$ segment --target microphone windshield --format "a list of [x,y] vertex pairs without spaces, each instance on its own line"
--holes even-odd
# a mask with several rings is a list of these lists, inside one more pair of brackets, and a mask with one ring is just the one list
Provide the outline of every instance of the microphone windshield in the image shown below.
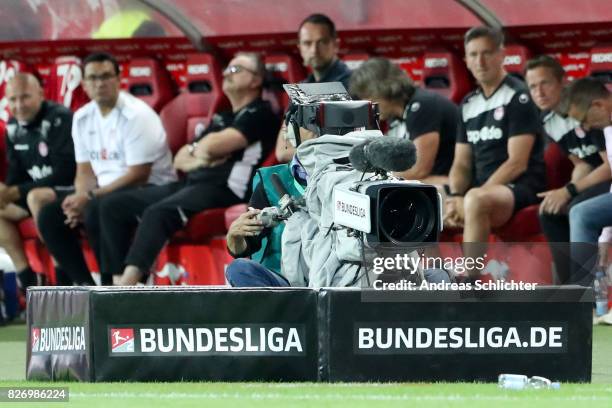
[[408,139],[404,139],[390,136],[385,136],[373,140],[366,148],[366,158],[373,167],[382,169],[391,172],[399,172],[409,170],[416,162],[416,147],[413,142]]
[[355,170],[362,172],[371,171],[370,165],[366,156],[366,147],[372,142],[369,140],[352,148],[349,153],[349,160]]

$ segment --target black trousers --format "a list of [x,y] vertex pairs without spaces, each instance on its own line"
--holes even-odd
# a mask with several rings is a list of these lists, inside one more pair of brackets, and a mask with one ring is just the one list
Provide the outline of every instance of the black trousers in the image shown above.
[[[58,282],[65,284],[72,283],[79,285],[95,285],[88,268],[80,246],[81,228],[70,228],[65,224],[66,218],[61,207],[64,197],[60,197],[55,201],[43,207],[40,212],[37,221],[39,231],[47,247],[59,265],[58,274],[66,274],[57,277]],[[99,205],[106,197],[93,199],[88,202],[84,210],[82,226],[89,242],[98,260],[100,249],[100,230],[101,224],[99,214]]]
[[[540,214],[539,217],[541,227],[549,243],[558,278],[562,284],[569,283],[572,260],[571,261],[569,244],[570,236],[569,214]],[[606,181],[595,185],[588,188],[571,200],[568,206],[568,211],[573,206],[581,202],[599,195],[610,191],[610,182]]]
[[[114,194],[102,203],[99,210],[104,223],[100,239],[101,271],[104,276],[121,275],[126,265],[134,265],[145,273],[149,272],[159,253],[170,238],[187,224],[188,220],[197,213],[206,209],[229,206],[243,201],[228,189],[207,183],[188,183],[184,181],[161,186],[149,186]],[[132,241],[132,232],[136,230]]]

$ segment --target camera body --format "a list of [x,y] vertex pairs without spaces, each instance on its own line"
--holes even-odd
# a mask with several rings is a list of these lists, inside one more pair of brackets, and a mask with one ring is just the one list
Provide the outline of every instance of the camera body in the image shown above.
[[377,105],[368,100],[353,100],[339,81],[329,83],[297,84],[285,84],[284,87],[291,100],[291,105],[286,117],[287,133],[286,139],[296,148],[301,142],[299,131],[300,127],[313,132],[318,136],[326,134],[343,135],[356,130],[367,129],[379,129]]
[[[397,142],[401,139],[382,137],[377,142],[373,140],[368,146],[346,146],[347,154],[354,169],[369,173],[373,172],[377,175],[367,181],[343,183],[333,186],[334,224],[364,233],[365,243],[370,246],[378,244],[409,245],[420,243],[437,242],[442,228],[442,201],[436,187],[415,181],[406,181],[390,178],[390,172],[408,170],[416,160],[416,149],[410,141]],[[300,145],[299,128],[307,129],[318,135],[334,135],[343,136],[350,132],[364,130],[379,129],[377,105],[367,100],[353,101],[340,82],[308,84],[283,84],[292,104],[286,118],[288,140],[295,146]],[[354,157],[347,150],[356,149]]]
[[442,228],[442,199],[435,186],[429,185],[416,181],[408,181],[389,179],[349,183],[337,185],[334,189],[334,222],[338,224],[363,233],[365,243],[370,247],[380,244],[389,244],[401,246],[408,246],[419,243],[437,242]]

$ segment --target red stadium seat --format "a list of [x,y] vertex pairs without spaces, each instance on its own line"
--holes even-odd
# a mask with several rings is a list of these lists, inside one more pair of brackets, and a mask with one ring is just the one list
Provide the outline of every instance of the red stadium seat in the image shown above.
[[405,56],[407,57],[393,58],[390,60],[397,65],[408,74],[409,77],[414,81],[415,85],[419,86],[423,86],[423,58],[415,56]]
[[73,111],[75,111],[89,101],[88,98],[82,86],[82,75],[81,61],[78,57],[72,56],[65,56],[57,58],[51,68],[49,76],[45,85],[47,92],[47,97],[52,100],[65,106]]
[[247,211],[247,204],[237,204],[226,209],[224,214],[225,222],[225,227],[228,231],[230,226],[239,216]]
[[0,181],[3,182],[5,181],[7,168],[6,145],[6,125],[4,121],[0,121]]
[[228,103],[222,91],[222,82],[221,69],[218,62],[210,54],[193,54],[188,56],[186,67],[186,89],[169,102],[161,111],[160,115],[165,127],[170,147],[174,154],[182,146],[194,138],[198,131],[205,129],[214,113],[228,107]]
[[20,235],[22,239],[24,250],[30,266],[35,272],[46,276],[46,280],[48,284],[55,284],[55,273],[51,257],[48,251],[38,236],[37,229],[32,218],[30,217],[19,222],[18,227]]
[[299,82],[305,78],[305,69],[297,59],[295,56],[286,54],[274,54],[265,56],[264,60],[266,68],[278,82],[274,84],[271,89],[280,104],[280,110],[284,112],[287,108],[290,100],[281,85],[285,83],[295,83]]
[[224,235],[227,230],[225,223],[225,208],[217,208],[203,211],[192,218],[184,229],[176,233],[172,240],[164,248],[158,257],[154,280],[155,284],[220,285],[224,284],[224,267],[232,260],[227,250]]
[[363,52],[365,53],[350,53],[343,56],[342,59],[352,71],[356,69],[362,64],[370,58],[370,54]]
[[604,46],[594,47],[591,52],[591,59],[589,75],[599,78],[607,84],[608,88],[612,91],[612,45]]
[[517,44],[513,44],[505,46],[505,52],[504,67],[507,72],[512,75],[522,80],[524,79],[524,72],[526,63],[531,57],[531,52],[525,46]]
[[423,78],[423,84],[424,88],[442,95],[457,103],[459,103],[466,93],[472,89],[469,76],[466,67],[459,57],[452,53],[447,51],[439,51],[435,52],[426,52],[424,55]]
[[141,99],[158,112],[176,95],[174,84],[168,72],[158,60],[151,58],[138,58],[130,61],[125,68],[126,70],[125,82],[128,92]]
[[548,189],[555,189],[564,186],[571,178],[571,174],[574,166],[567,156],[559,146],[555,143],[549,143],[544,152],[544,159],[546,164],[547,178],[547,183]]
[[[511,218],[507,224],[494,230],[494,234],[504,241],[544,241],[544,237],[542,236],[538,217],[539,205],[536,204],[525,208],[519,211]],[[556,143],[549,143],[545,151],[544,158],[546,163],[547,179],[547,190],[559,188],[567,183],[570,179],[573,166],[571,162]]]
[[0,121],[5,123],[9,121],[10,114],[8,110],[8,102],[5,97],[5,90],[6,84],[17,72],[28,71],[26,65],[18,61],[14,60],[0,60]]

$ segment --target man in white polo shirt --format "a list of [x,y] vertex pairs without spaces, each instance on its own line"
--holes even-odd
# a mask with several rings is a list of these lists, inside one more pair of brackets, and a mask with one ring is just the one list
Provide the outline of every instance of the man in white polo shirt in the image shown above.
[[[167,144],[166,135],[159,116],[144,102],[127,93],[120,91],[119,67],[114,57],[105,53],[95,53],[84,59],[84,81],[85,89],[91,101],[76,112],[73,119],[72,136],[74,141],[77,170],[73,192],[42,208],[38,218],[38,226],[42,237],[59,265],[58,281],[62,283],[94,284],[81,251],[78,225],[84,226],[90,244],[99,261],[99,243],[100,229],[105,227],[99,218],[98,207],[110,193],[145,184],[164,184],[177,180],[173,169],[171,153]],[[102,284],[112,284],[112,277],[109,281]]]

